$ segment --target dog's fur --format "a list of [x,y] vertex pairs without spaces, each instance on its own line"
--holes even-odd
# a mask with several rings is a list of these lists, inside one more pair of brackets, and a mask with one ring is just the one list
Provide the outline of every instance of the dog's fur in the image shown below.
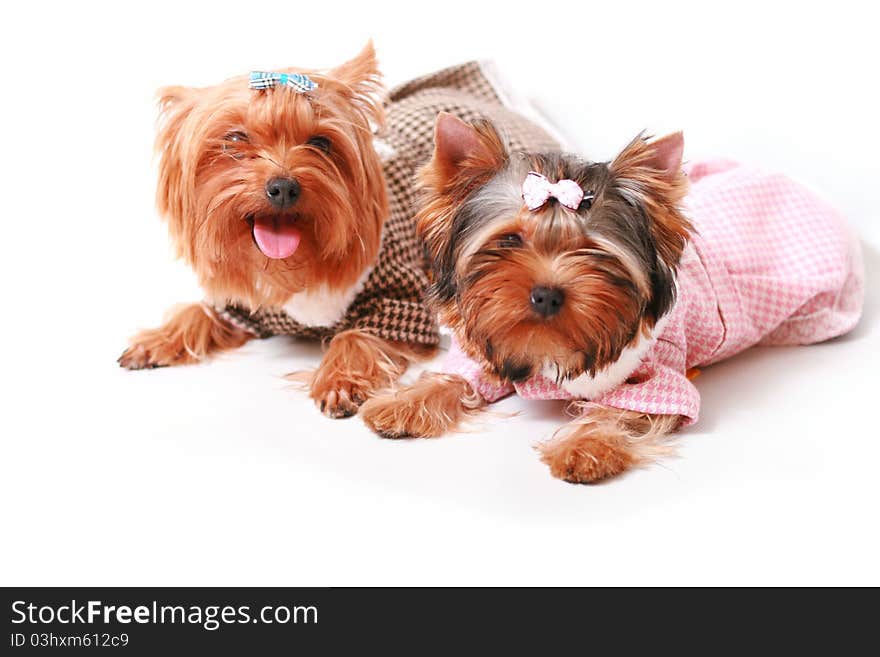
[[[508,153],[503,140],[488,121],[469,126],[449,115],[441,115],[436,125],[434,158],[420,173],[425,199],[417,223],[433,264],[433,282],[428,295],[444,323],[452,328],[463,351],[499,381],[522,382],[550,366],[558,381],[569,381],[583,375],[596,376],[620,361],[626,350],[648,336],[675,301],[675,270],[692,228],[679,209],[687,187],[681,168],[683,141],[680,132],[650,143],[639,135],[611,163],[592,163],[569,155]],[[538,448],[555,476],[574,482],[592,482],[623,471],[666,450],[662,438],[678,425],[679,416],[653,416],[574,402],[579,416]],[[431,437],[453,430],[465,416],[486,404],[463,377],[449,374],[426,375],[412,387],[376,396],[361,409],[362,418],[373,429],[386,437]],[[552,200],[537,212],[524,208],[520,188],[527,171],[540,172],[552,180],[572,179],[595,197],[574,212]],[[529,308],[530,291],[537,286],[551,286],[564,292],[564,304],[559,314],[544,319]]]
[[[242,346],[252,336],[224,321],[213,309],[232,301],[254,310],[263,306],[281,306],[298,292],[321,289],[327,295],[351,289],[376,259],[388,206],[383,170],[372,140],[372,128],[383,123],[382,88],[372,43],[355,58],[329,72],[305,71],[319,86],[320,93],[306,95],[279,88],[254,93],[243,76],[206,88],[169,87],[160,92],[161,122],[156,144],[160,159],[158,202],[178,254],[195,270],[208,303],[188,305],[172,313],[161,327],[137,333],[120,359],[122,367],[136,369],[198,362],[213,352]],[[384,340],[359,330],[347,330],[332,337],[321,365],[310,379],[311,395],[325,413],[336,418],[353,414],[364,399],[399,376],[409,360],[423,356],[426,349]],[[254,242],[254,225],[260,223],[297,231],[301,239],[294,255],[278,259],[268,258]],[[297,180],[302,192],[293,206],[278,211],[267,201],[266,182],[279,175]]]

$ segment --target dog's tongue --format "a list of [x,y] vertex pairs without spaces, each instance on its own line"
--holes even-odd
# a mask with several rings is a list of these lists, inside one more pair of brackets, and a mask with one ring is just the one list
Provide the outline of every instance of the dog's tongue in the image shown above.
[[291,256],[299,246],[301,234],[294,226],[293,221],[286,221],[277,217],[255,218],[253,229],[253,234],[258,247],[265,256],[275,259],[282,259]]

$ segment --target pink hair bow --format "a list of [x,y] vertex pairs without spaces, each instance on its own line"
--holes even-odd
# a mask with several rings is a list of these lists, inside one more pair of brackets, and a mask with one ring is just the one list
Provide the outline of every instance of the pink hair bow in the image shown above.
[[529,210],[536,210],[545,204],[551,197],[557,199],[560,204],[573,210],[577,210],[583,200],[585,195],[584,191],[578,183],[569,179],[564,179],[552,184],[544,175],[531,170],[522,184],[522,197]]

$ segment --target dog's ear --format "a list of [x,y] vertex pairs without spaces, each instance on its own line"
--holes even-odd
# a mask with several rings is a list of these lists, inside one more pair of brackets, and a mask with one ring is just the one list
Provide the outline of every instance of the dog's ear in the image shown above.
[[355,86],[369,80],[374,77],[379,75],[378,64],[374,46],[372,40],[369,40],[359,53],[355,57],[336,67],[331,70],[330,76],[339,81],[351,86]]
[[385,91],[372,39],[370,40],[356,57],[330,70],[328,77],[340,85],[342,93],[353,103],[361,109],[372,123],[379,125],[383,124],[384,115],[382,104]]
[[479,134],[475,128],[446,112],[442,112],[438,115],[435,125],[434,143],[435,147],[434,156],[435,161],[443,166],[453,169],[464,163],[467,159],[480,155],[485,149]]
[[478,120],[471,126],[449,113],[441,112],[436,119],[434,141],[435,146],[433,158],[430,164],[433,174],[427,182],[434,185],[437,191],[448,191],[453,188],[463,186],[470,188],[483,183],[503,167],[509,157],[503,140],[491,122],[484,120]]
[[417,217],[417,231],[435,262],[439,259],[450,233],[452,222],[458,207],[474,189],[484,184],[504,167],[508,159],[506,144],[490,121],[480,119],[471,126],[450,114],[443,112],[438,115],[435,126],[434,151],[431,161],[421,170],[419,178],[421,186],[426,193],[423,205]]
[[681,174],[684,145],[683,133],[679,131],[654,140],[649,143],[649,155],[646,164],[671,181]]
[[648,310],[656,319],[663,315],[669,308],[674,300],[674,271],[693,228],[682,212],[681,205],[688,188],[687,179],[682,169],[684,141],[682,132],[676,132],[656,140],[650,141],[640,134],[618,155],[610,165],[615,187],[628,202],[644,209],[650,232],[658,257],[652,277],[652,302]]
[[188,164],[194,144],[189,131],[185,126],[196,105],[199,90],[194,88],[175,86],[160,89],[158,93],[159,117],[155,148],[159,158],[159,173],[157,189],[157,205],[160,212],[169,222],[169,228],[180,255],[191,261],[193,256],[191,240],[184,239],[182,234],[190,209],[189,205],[192,195],[190,189],[193,183],[193,172]]
[[677,132],[652,140],[639,133],[612,162],[610,166],[612,173],[619,176],[641,177],[646,179],[653,178],[665,181],[672,186],[676,185],[683,178],[682,167],[684,140],[682,132]]
[[609,167],[617,189],[629,202],[645,208],[660,254],[669,265],[676,264],[690,232],[691,228],[681,211],[680,206],[688,190],[687,179],[682,170],[682,162],[684,142],[682,132],[677,132],[650,142],[639,134],[613,161]]

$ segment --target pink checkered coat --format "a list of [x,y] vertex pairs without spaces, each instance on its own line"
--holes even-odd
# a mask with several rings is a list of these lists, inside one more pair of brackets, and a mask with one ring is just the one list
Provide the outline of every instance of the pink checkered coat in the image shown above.
[[[640,363],[623,382],[591,399],[601,405],[645,413],[682,415],[686,425],[698,420],[700,394],[686,375],[688,369],[709,365],[756,345],[789,345],[814,343],[844,334],[854,327],[861,313],[863,296],[863,272],[859,247],[840,215],[819,197],[782,175],[770,174],[728,161],[708,161],[692,164],[688,171],[691,187],[686,209],[697,231],[682,255],[677,277],[677,301]],[[463,376],[489,402],[515,392],[528,399],[570,399],[575,396],[539,374],[519,385],[495,383],[453,343],[443,369]]]

